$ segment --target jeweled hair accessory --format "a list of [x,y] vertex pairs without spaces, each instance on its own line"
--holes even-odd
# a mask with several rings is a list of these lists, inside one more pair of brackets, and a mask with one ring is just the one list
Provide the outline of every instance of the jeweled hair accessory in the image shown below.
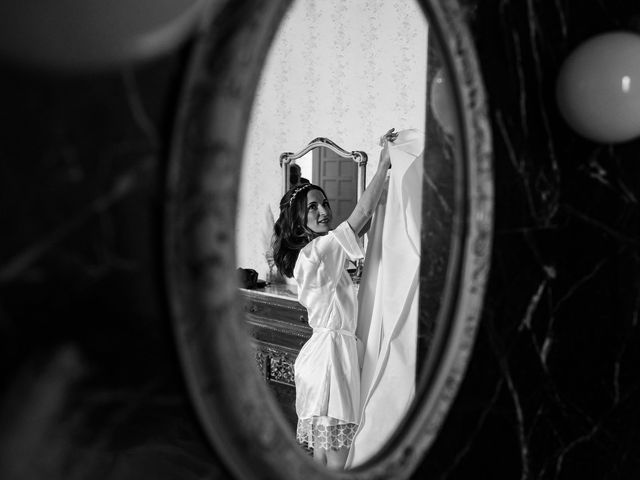
[[310,183],[307,183],[296,187],[291,196],[288,203],[289,207],[293,204],[293,202],[298,194],[299,193],[305,190],[306,190],[312,186]]

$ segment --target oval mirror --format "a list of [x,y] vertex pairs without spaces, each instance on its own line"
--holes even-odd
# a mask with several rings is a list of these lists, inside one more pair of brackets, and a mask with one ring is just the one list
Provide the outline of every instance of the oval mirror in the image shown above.
[[[305,0],[226,2],[195,44],[179,109],[169,169],[166,231],[168,287],[180,356],[192,398],[207,435],[237,478],[403,478],[408,476],[433,441],[461,381],[473,343],[488,269],[492,230],[492,193],[490,137],[479,71],[463,16],[455,1],[378,2]],[[287,269],[279,245],[291,244],[274,225],[285,220],[308,229]]]

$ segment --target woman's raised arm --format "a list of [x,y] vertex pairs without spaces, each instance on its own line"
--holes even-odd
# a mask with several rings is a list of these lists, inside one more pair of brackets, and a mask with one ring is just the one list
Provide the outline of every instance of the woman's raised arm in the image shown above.
[[368,186],[363,193],[352,213],[347,220],[353,231],[359,236],[363,235],[366,231],[366,227],[374,212],[379,201],[384,188],[388,169],[391,167],[390,158],[388,150],[388,142],[396,139],[398,134],[392,128],[381,138],[382,146],[377,171]]

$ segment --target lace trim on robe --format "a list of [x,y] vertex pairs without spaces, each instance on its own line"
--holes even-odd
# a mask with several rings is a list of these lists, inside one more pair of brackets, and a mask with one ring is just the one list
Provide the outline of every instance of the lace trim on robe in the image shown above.
[[324,417],[315,417],[298,420],[296,435],[297,441],[307,448],[311,449],[318,448],[329,450],[337,450],[350,447],[357,429],[357,424],[353,423],[336,423],[339,421],[326,416]]

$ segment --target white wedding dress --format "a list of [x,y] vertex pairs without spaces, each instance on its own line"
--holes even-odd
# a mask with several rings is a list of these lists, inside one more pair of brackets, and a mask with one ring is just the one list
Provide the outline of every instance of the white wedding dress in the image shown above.
[[360,420],[345,468],[358,466],[373,456],[391,436],[406,412],[415,394],[415,380],[420,254],[420,241],[424,134],[418,130],[402,130],[395,141],[389,144],[391,163],[387,196],[380,203],[374,217],[369,235],[365,266],[358,294],[359,307],[356,334],[364,343],[364,355],[361,360]]

